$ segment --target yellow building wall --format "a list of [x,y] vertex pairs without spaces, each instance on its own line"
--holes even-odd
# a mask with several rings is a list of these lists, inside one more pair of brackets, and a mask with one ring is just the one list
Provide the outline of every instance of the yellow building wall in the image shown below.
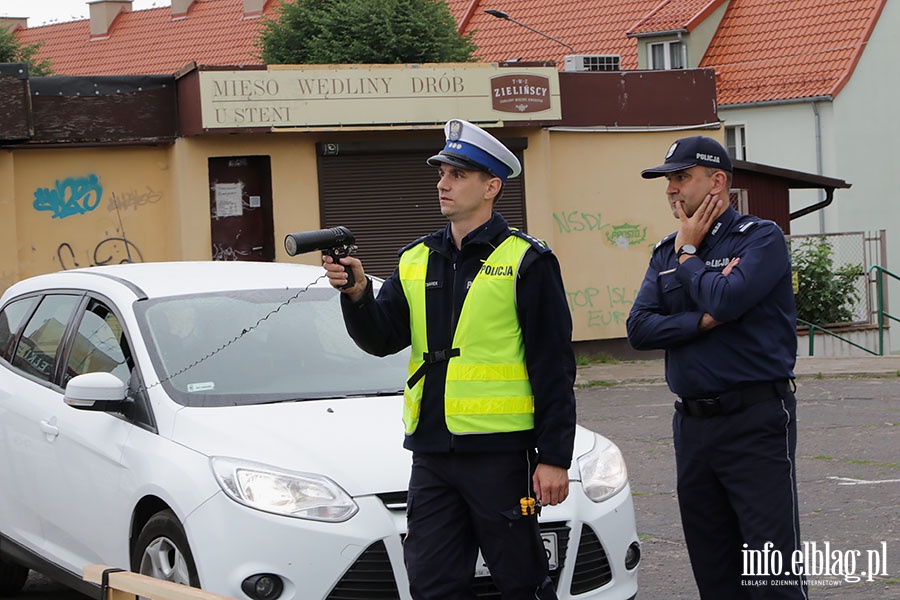
[[[526,159],[528,167],[527,196],[529,232],[549,243],[559,259],[574,326],[573,339],[579,341],[626,337],[625,322],[646,270],[653,246],[661,239],[678,228],[665,197],[665,179],[645,180],[639,175],[642,169],[661,164],[669,147],[674,140],[697,132],[602,132],[546,130],[530,139]],[[543,137],[549,137],[549,145],[541,143]],[[714,138],[718,132],[707,132]]]
[[[289,233],[320,228],[316,145],[317,135],[308,133],[222,135],[180,138],[171,146],[27,149],[0,152],[0,291],[21,278],[62,269],[131,261],[211,260],[209,158],[267,155],[271,163],[276,261],[318,264],[316,252],[287,257],[280,241]],[[624,338],[626,318],[644,275],[653,245],[678,227],[665,199],[665,179],[643,180],[639,171],[661,163],[672,141],[698,132],[590,132],[536,128],[527,130],[528,147],[525,153],[527,223],[529,233],[547,242],[558,257],[574,325],[574,341]],[[721,131],[710,131],[703,134],[720,139]],[[360,134],[360,139],[371,139],[371,134]],[[502,199],[496,209],[503,213]],[[416,137],[409,131],[401,137]]]
[[169,256],[165,225],[168,208],[173,202],[170,180],[168,150],[164,147],[70,148],[20,150],[15,152],[12,166],[14,221],[18,235],[13,252],[3,254],[3,272],[14,272],[17,279],[53,271],[100,264],[161,260]]
[[20,278],[17,257],[18,236],[16,218],[15,191],[14,155],[11,151],[1,150],[0,155],[0,292]]
[[276,251],[276,261],[318,264],[316,253],[289,257],[285,252],[281,242],[288,233],[320,228],[317,168],[314,138],[303,134],[243,134],[232,136],[213,136],[177,139],[173,149],[173,182],[181,200],[173,209],[170,222],[174,235],[172,260],[211,260],[210,201],[208,159],[212,157],[271,156],[274,233]]

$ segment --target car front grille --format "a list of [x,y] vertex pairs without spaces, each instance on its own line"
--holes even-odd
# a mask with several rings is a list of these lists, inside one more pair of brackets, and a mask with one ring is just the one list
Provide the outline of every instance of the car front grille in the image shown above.
[[[373,544],[361,555],[328,596],[326,600],[395,600],[400,598],[384,542],[379,540]],[[582,594],[609,584],[612,580],[612,572],[605,549],[594,531],[586,523],[582,528],[570,590],[572,595]],[[563,522],[541,523],[542,532],[554,532],[558,535],[559,567],[550,573],[554,586],[558,585],[559,576],[566,563],[566,553],[570,532],[569,527]],[[492,600],[501,598],[499,592],[489,576],[475,579],[474,588],[479,599]],[[395,492],[378,496],[388,509],[394,511],[406,511],[406,492]]]
[[327,600],[399,600],[400,597],[385,544],[380,540],[368,547],[345,574],[327,597]]
[[612,580],[612,574],[607,555],[602,544],[594,531],[589,526],[583,525],[577,553],[577,557],[570,589],[572,595],[584,593],[606,585]]

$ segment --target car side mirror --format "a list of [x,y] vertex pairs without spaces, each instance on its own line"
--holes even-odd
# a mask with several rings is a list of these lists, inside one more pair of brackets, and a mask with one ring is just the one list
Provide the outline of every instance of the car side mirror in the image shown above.
[[113,374],[104,372],[94,372],[75,376],[67,383],[64,398],[64,402],[68,405],[78,409],[111,412],[122,412],[126,398],[126,384]]

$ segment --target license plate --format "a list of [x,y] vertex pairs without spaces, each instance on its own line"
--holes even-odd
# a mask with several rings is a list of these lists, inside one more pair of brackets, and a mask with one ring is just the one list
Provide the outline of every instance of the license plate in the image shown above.
[[[542,532],[541,536],[545,552],[547,556],[549,565],[549,571],[555,571],[558,567],[558,542],[557,533],[553,532]],[[480,550],[476,564],[475,573],[475,577],[485,577],[490,575],[490,572],[482,554]]]

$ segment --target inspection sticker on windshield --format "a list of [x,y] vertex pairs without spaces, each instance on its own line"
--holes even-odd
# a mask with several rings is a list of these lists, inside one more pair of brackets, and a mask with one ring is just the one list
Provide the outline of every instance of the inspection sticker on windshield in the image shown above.
[[[542,532],[541,535],[546,555],[547,555],[550,571],[554,571],[558,569],[558,542],[557,533],[553,532]],[[480,548],[476,563],[475,574],[476,577],[485,577],[490,575],[489,569],[482,554]]]
[[187,384],[187,392],[198,392],[209,391],[214,390],[215,386],[214,382],[202,382],[198,383],[193,383]]

